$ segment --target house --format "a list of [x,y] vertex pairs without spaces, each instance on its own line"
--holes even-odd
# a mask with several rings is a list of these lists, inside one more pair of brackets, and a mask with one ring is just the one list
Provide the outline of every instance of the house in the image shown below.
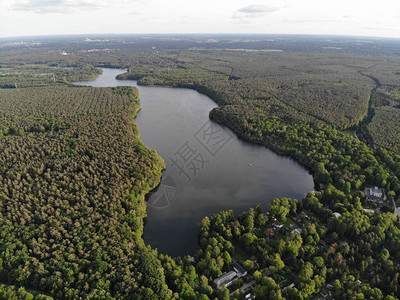
[[239,278],[243,277],[247,275],[247,272],[239,263],[235,262],[232,266],[237,275],[238,279]]
[[302,229],[300,228],[296,228],[292,230],[291,233],[296,233],[300,235],[301,235],[302,231]]
[[374,187],[365,187],[364,192],[366,196],[369,201],[377,201],[382,203],[386,200],[386,196],[383,189],[376,186]]
[[214,279],[213,283],[216,288],[219,289],[223,286],[227,287],[233,283],[236,279],[243,277],[247,275],[247,271],[238,263],[234,260],[234,262],[232,265],[234,271],[231,271],[224,274],[218,278]]
[[302,233],[302,229],[293,224],[291,224],[289,225],[292,230],[291,229],[291,233],[296,233],[300,234]]
[[376,186],[372,189],[371,187],[370,192],[371,196],[378,197],[376,198],[381,198],[383,194],[382,190]]
[[275,228],[282,228],[283,226],[284,225],[278,222],[274,222],[273,225]]
[[289,286],[290,282],[291,283],[290,279],[285,279],[281,281],[281,283],[280,281],[278,285],[282,288]]
[[328,292],[324,289],[322,289],[320,293],[322,297],[326,298],[328,296]]
[[235,279],[237,279],[237,274],[235,271],[231,271],[222,275],[221,277],[214,279],[213,284],[214,282],[214,286],[218,289],[221,289],[223,285],[224,286],[228,286],[232,284]]
[[267,228],[264,233],[267,237],[270,237],[274,235],[274,229],[271,228]]
[[296,222],[300,223],[302,221],[301,218],[297,217],[293,217],[292,219]]
[[340,213],[336,212],[333,213],[333,214],[336,218],[340,218],[342,215]]

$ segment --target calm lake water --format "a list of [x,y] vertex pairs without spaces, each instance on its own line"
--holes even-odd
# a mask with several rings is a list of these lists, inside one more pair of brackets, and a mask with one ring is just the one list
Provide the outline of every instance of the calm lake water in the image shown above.
[[[148,216],[144,231],[144,240],[154,248],[158,248],[160,253],[176,256],[189,254],[193,255],[198,250],[197,237],[197,227],[202,218],[219,211],[233,209],[236,216],[259,203],[265,209],[270,200],[277,197],[290,197],[300,199],[309,191],[314,190],[313,179],[307,170],[291,159],[276,154],[263,146],[251,144],[237,138],[229,129],[209,120],[209,112],[217,106],[210,98],[190,89],[156,87],[145,87],[139,86],[142,107],[135,120],[139,128],[142,141],[150,148],[155,149],[165,161],[167,167],[163,174],[163,179],[158,190],[152,193],[148,200]],[[121,81],[114,78],[125,70],[103,68],[103,74],[93,81],[78,82],[77,84],[101,87],[122,85],[137,86],[136,81],[125,80]]]

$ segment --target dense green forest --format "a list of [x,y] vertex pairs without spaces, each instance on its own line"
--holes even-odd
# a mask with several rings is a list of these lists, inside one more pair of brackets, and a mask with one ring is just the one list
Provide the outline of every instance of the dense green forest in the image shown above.
[[[374,78],[376,82],[376,88],[372,91],[370,101],[369,112],[368,116],[361,125],[359,131],[363,139],[373,148],[385,148],[396,153],[400,153],[400,136],[398,131],[400,107],[400,87],[397,85],[393,85],[393,79],[386,76],[380,79]],[[391,82],[392,84],[385,84]]]
[[[356,61],[350,62],[348,57],[304,54],[224,51],[187,51],[178,55],[173,53],[158,56],[158,61],[151,63],[141,62],[130,67],[129,72],[118,77],[122,79],[126,78],[139,79],[139,83],[146,85],[158,85],[181,86],[194,88],[209,95],[220,104],[249,105],[265,111],[273,110],[273,114],[279,114],[286,115],[296,121],[302,121],[315,124],[329,123],[344,128],[357,124],[366,116],[370,91],[374,86],[372,80],[358,73],[360,67],[351,65],[357,63],[366,68],[369,61],[360,58]],[[170,66],[172,60],[176,65]]]
[[17,288],[14,286],[10,286],[0,285],[0,298],[3,299],[13,299],[20,300],[18,299],[27,300],[52,300],[54,299],[50,296],[38,293],[34,291],[33,292],[25,290],[23,287]]
[[120,297],[135,293],[144,279],[128,275],[141,267],[141,259],[145,254],[151,259],[154,254],[144,244],[142,239],[143,219],[146,215],[144,196],[158,184],[164,164],[154,151],[148,149],[140,142],[138,130],[133,122],[133,117],[139,107],[138,91],[134,88],[95,88],[59,86],[54,87],[6,89],[0,91],[2,137],[0,146],[2,155],[0,160],[1,200],[0,258],[1,265],[0,280],[6,282],[46,292],[61,298],[93,297],[98,298],[109,295]]
[[[339,299],[399,299],[400,225],[392,204],[400,207],[400,160],[397,109],[400,60],[396,55],[381,57],[363,54],[203,50],[124,50],[89,52],[70,50],[67,56],[55,49],[24,49],[0,52],[0,263],[0,298],[9,299],[125,299],[243,299],[250,293],[257,299],[319,299],[324,297]],[[237,217],[229,210],[205,217],[199,225],[199,252],[192,258],[188,256],[173,258],[145,245],[142,236],[146,213],[145,195],[158,184],[164,164],[154,151],[143,145],[133,119],[140,106],[138,90],[132,87],[98,88],[71,86],[70,81],[95,78],[101,66],[125,67],[129,70],[120,79],[135,79],[144,85],[162,85],[193,88],[209,96],[220,105],[210,113],[210,118],[228,126],[243,139],[266,146],[279,153],[292,157],[313,172],[316,189],[301,199],[277,198],[264,207],[260,204]],[[231,269],[234,262],[239,262],[248,273],[227,288],[216,289],[213,281]],[[363,191],[366,186],[381,186],[390,201],[369,201]],[[344,134],[340,130],[356,126],[362,141]]]

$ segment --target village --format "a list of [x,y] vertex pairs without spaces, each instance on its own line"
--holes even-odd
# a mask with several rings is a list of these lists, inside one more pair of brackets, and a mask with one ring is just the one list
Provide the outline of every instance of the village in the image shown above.
[[[225,273],[213,280],[213,286],[217,291],[224,287],[230,289],[230,296],[235,296],[238,291],[244,295],[245,299],[256,299],[252,292],[257,282],[241,264],[234,258],[233,258],[231,266],[232,270]],[[302,231],[302,223],[306,222],[310,220],[309,213],[303,212],[297,215],[287,219],[286,222],[281,222],[274,218],[272,220],[265,229],[261,229],[255,228],[254,235],[267,238],[268,242],[272,239],[278,239],[285,234],[290,233],[301,235]],[[264,270],[264,274],[268,276],[273,276],[280,279],[278,284],[282,288],[289,286],[294,288],[297,275],[292,272],[287,277],[281,274],[273,274],[273,272],[269,270]],[[321,291],[320,295],[324,298],[331,296],[333,287],[331,284],[327,284],[325,288]],[[333,243],[330,247],[334,248],[337,246],[347,243],[343,241],[338,243]],[[243,261],[243,252],[240,250],[242,259]],[[242,284],[237,285],[238,281]],[[250,257],[250,259],[255,259],[254,257]],[[269,211],[265,214],[269,215]]]
[[[244,299],[255,299],[253,290],[257,283],[257,279],[243,267],[242,263],[246,260],[254,260],[257,258],[246,256],[245,251],[239,247],[239,254],[233,256],[231,270],[226,272],[219,277],[213,280],[213,287],[216,291],[224,288],[228,288],[231,296],[244,295]],[[253,235],[259,238],[266,238],[267,243],[274,243],[283,238],[286,234],[302,235],[304,226],[308,223],[314,222],[316,218],[313,213],[309,210],[298,209],[297,214],[293,215],[289,214],[287,218],[283,222],[274,217],[271,217],[269,210],[265,214],[270,217],[268,222],[261,228],[254,228]],[[364,214],[372,214],[384,204],[389,203],[383,188],[376,187],[365,187],[364,191],[365,195],[365,201],[372,204],[371,206],[376,208],[363,208]],[[298,275],[288,268],[282,269],[279,273],[271,267],[263,270],[263,275],[272,277],[278,284],[280,288],[291,287],[296,287],[296,279]],[[312,295],[312,299],[333,299],[333,282],[328,283],[316,293]],[[328,251],[335,251],[335,248],[339,248],[348,247],[346,240],[332,240],[330,244],[322,240],[319,243],[318,247],[328,249],[332,249]],[[342,219],[342,213],[335,211],[331,213],[331,218]],[[357,285],[362,285],[361,281],[357,279]],[[322,210],[327,211],[326,206]],[[301,259],[296,262],[302,263]]]

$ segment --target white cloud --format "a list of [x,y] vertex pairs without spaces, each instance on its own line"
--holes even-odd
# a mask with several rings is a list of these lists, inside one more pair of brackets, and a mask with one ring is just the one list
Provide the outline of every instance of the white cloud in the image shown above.
[[279,11],[280,9],[281,8],[269,5],[258,4],[254,4],[242,8],[237,10],[233,15],[233,18],[255,18],[263,16],[269,13],[271,13]]
[[[95,10],[107,7],[111,4],[106,0],[16,0],[12,9],[14,10],[35,12],[36,13],[66,13],[66,14],[78,12],[82,10]],[[127,1],[122,1],[123,4]],[[121,1],[116,3],[121,4]]]
[[253,4],[255,5],[250,5],[242,8],[238,10],[238,12],[249,13],[249,14],[258,13],[268,13],[277,11],[280,9],[275,7],[258,4]]
[[96,33],[262,33],[363,35],[400,37],[399,15],[400,9],[400,1],[388,0],[380,0],[379,7],[374,2],[339,0],[333,2],[317,0],[282,0],[278,1],[266,0],[205,0],[199,1],[183,0],[31,0],[0,0],[0,36],[15,36],[57,34]]

